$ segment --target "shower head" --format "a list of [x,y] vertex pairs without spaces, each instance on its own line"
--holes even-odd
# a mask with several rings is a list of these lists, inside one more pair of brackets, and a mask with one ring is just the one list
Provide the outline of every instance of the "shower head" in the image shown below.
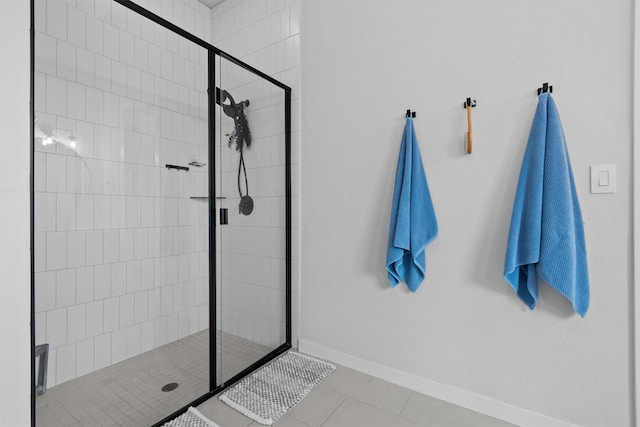
[[[237,115],[237,106],[233,98],[226,90],[221,90],[221,96],[220,105],[221,105],[225,114],[230,117],[235,119]],[[228,99],[230,102],[230,104],[223,103]]]
[[[238,149],[241,151],[244,145],[249,146],[251,145],[251,136],[247,120],[244,111],[244,107],[249,106],[249,100],[245,100],[238,103],[237,104],[229,92],[225,90],[220,90],[219,100],[218,104],[222,106],[223,111],[226,115],[234,120],[235,133],[237,137]],[[224,103],[228,100],[229,104]]]
[[[250,103],[249,99],[236,103],[232,96],[225,90],[221,90],[219,103],[223,108],[224,113],[228,116],[235,119],[240,113],[244,107],[249,107]],[[229,100],[229,104],[223,103],[227,100]]]

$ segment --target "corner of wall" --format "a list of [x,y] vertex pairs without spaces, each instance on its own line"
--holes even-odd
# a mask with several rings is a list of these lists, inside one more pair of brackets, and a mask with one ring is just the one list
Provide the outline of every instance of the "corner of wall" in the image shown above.
[[4,205],[0,212],[0,233],[3,243],[0,247],[0,269],[2,277],[2,297],[0,301],[0,365],[4,366],[0,371],[0,383],[4,385],[0,391],[0,407],[5,425],[25,426],[30,424],[30,356],[30,262],[29,239],[30,233],[29,216],[29,131],[30,61],[30,1],[10,1],[2,3],[3,12],[0,16],[0,50],[5,58],[0,85],[0,91],[3,95],[0,104],[0,115],[3,119],[3,140],[0,150],[0,196]]

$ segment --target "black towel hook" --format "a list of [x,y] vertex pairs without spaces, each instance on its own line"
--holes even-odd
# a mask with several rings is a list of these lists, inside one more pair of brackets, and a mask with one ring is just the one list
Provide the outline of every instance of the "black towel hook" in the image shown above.
[[414,118],[416,117],[416,113],[415,111],[413,112],[409,109],[407,109],[406,112],[406,116],[407,118],[411,117]]
[[537,94],[539,95],[542,93],[548,93],[546,92],[552,93],[553,91],[553,86],[550,85],[546,82],[544,82],[542,88],[537,88]]

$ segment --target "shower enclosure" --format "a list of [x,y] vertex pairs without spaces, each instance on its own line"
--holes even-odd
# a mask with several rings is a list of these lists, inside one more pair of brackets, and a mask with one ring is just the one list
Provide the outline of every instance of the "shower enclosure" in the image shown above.
[[200,403],[291,347],[291,317],[290,88],[129,0],[66,1],[33,0],[33,150],[32,175],[33,425],[159,425],[194,404]]

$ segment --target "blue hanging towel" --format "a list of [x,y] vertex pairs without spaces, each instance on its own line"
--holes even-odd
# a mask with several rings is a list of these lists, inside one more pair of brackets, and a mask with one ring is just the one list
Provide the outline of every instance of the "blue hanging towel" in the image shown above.
[[423,281],[425,274],[425,247],[437,236],[438,230],[436,218],[428,186],[411,117],[407,117],[398,160],[389,232],[386,263],[390,285],[394,288],[401,280],[407,284],[411,292],[415,292]]
[[559,114],[550,93],[546,92],[539,95],[538,104],[528,141],[517,187],[508,239],[504,270],[504,276],[524,303],[534,310],[538,296],[538,276],[571,302],[575,311],[583,318],[588,309],[590,299],[586,249],[582,216]]

